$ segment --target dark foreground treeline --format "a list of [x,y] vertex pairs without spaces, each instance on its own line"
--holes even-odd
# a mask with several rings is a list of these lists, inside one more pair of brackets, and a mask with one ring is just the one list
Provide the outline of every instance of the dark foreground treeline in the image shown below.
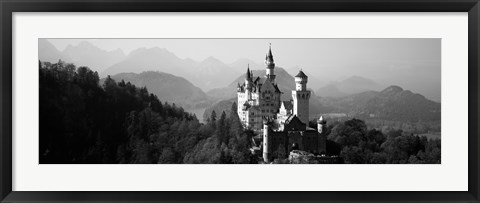
[[223,113],[217,118],[214,114],[206,125],[200,124],[196,116],[188,113],[173,104],[163,103],[154,95],[149,93],[145,87],[138,88],[131,84],[123,81],[117,82],[108,77],[103,84],[99,85],[99,75],[86,67],[77,67],[60,61],[54,64],[46,62],[39,62],[40,74],[40,119],[40,163],[105,163],[141,163],[145,164],[156,163],[245,163],[256,162],[250,155],[248,141],[251,137],[251,132],[243,132],[237,114],[227,115]]

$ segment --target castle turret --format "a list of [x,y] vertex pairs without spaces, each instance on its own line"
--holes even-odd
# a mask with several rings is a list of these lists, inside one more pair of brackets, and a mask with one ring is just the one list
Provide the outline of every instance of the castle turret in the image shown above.
[[269,140],[271,135],[270,133],[272,132],[272,126],[273,122],[271,118],[267,117],[264,117],[263,122],[263,161],[267,163],[271,161],[271,154],[270,143],[271,141]]
[[317,120],[317,131],[321,134],[325,132],[326,125],[326,121],[323,118],[323,116],[319,116],[321,117]]
[[322,115],[317,121],[318,140],[318,152],[321,154],[325,154],[326,152],[326,131],[326,122],[323,117]]
[[252,81],[252,74],[249,68],[249,63],[247,66],[247,70],[246,74],[245,83],[247,85],[251,85]]
[[307,81],[308,83],[308,78],[302,70],[300,70],[298,74],[295,76],[296,90],[292,90],[293,106],[293,114],[294,114],[304,123],[308,125],[309,113],[309,104],[310,92],[306,87]]
[[271,79],[274,80],[275,80],[275,76],[274,71],[275,65],[273,57],[271,50],[271,46],[270,44],[268,54],[267,52],[265,60],[266,70],[266,77]]
[[306,91],[306,85],[308,81],[308,76],[306,76],[304,72],[301,69],[298,74],[295,76],[296,90],[299,91]]

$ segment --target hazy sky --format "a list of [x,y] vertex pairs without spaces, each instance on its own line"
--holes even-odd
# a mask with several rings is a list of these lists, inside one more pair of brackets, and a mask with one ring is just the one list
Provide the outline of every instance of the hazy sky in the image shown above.
[[88,41],[100,48],[107,50],[121,49],[127,54],[136,49],[144,47],[148,48],[155,47],[165,48],[181,58],[190,58],[197,61],[201,61],[208,57],[212,56],[226,63],[231,63],[240,58],[248,58],[262,65],[269,43],[273,44],[272,49],[276,65],[287,68],[301,68],[320,80],[331,81],[339,80],[356,75],[372,79],[379,83],[387,85],[397,85],[421,93],[434,100],[440,100],[441,44],[441,39],[50,39],[49,41],[62,52],[68,44],[76,45],[82,41]]

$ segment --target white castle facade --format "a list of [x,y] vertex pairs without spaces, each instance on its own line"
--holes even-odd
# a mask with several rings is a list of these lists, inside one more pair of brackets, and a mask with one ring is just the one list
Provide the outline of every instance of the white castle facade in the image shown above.
[[286,152],[296,148],[314,153],[325,153],[325,122],[322,117],[318,121],[317,129],[308,127],[309,119],[309,101],[311,93],[307,88],[308,77],[301,69],[295,77],[296,90],[292,90],[292,100],[288,101],[281,101],[281,92],[275,80],[275,65],[271,49],[271,46],[265,58],[266,72],[266,77],[254,77],[248,66],[246,74],[245,82],[237,86],[238,107],[237,112],[243,127],[263,135],[259,140],[265,162],[269,162],[272,158],[272,153],[280,147],[284,147]]

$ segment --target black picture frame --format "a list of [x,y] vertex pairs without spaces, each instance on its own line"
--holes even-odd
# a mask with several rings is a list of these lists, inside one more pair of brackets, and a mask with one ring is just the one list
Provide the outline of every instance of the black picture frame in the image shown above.
[[[0,95],[0,145],[0,198],[2,202],[35,201],[50,202],[54,201],[101,202],[105,201],[114,202],[120,201],[143,202],[256,202],[299,202],[303,201],[318,202],[374,201],[391,202],[445,201],[452,202],[479,202],[479,186],[480,178],[479,173],[480,147],[478,127],[480,123],[478,119],[479,111],[478,107],[479,85],[479,22],[480,5],[478,0],[335,0],[232,0],[228,1],[216,0],[102,0],[0,0],[1,20],[0,42],[1,50],[0,60],[1,64],[0,73],[1,82]],[[12,191],[12,12],[468,12],[468,118],[468,191],[463,192],[445,191],[419,192],[410,191],[394,192],[340,192],[264,192],[258,191],[238,192],[101,192],[32,192]]]

